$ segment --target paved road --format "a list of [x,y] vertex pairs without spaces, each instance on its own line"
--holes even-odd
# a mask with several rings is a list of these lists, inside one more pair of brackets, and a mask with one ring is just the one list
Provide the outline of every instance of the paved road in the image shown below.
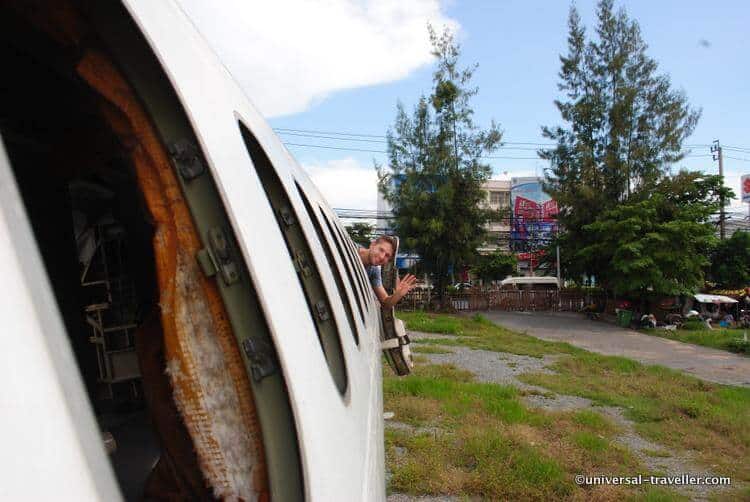
[[750,387],[750,358],[723,351],[639,333],[633,330],[623,329],[602,321],[589,321],[580,314],[564,313],[533,313],[492,311],[481,314],[497,324],[546,340],[563,341],[596,353],[627,357],[648,364],[656,364],[683,371],[705,380],[726,384]]

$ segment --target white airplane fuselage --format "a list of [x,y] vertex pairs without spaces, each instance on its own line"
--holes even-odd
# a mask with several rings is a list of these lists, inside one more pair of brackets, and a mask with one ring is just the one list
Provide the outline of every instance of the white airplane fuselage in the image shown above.
[[[187,130],[206,171],[197,180],[176,176],[202,239],[209,235],[201,226],[212,210],[227,221],[221,223],[236,249],[231,250],[240,274],[263,319],[271,348],[272,378],[251,373],[253,351],[239,342],[253,333],[242,333],[243,311],[232,304],[236,288],[225,279],[222,259],[208,241],[201,244],[211,251],[207,266],[216,268],[207,280],[217,283],[251,383],[262,433],[259,443],[265,451],[270,499],[288,497],[325,501],[381,500],[385,499],[381,355],[381,312],[367,282],[363,285],[361,263],[355,263],[340,234],[343,228],[328,204],[177,5],[172,1],[126,0],[113,11],[127,14],[131,19],[108,24],[114,15],[103,7],[81,8],[106,53],[137,97],[167,150]],[[84,336],[67,332],[53,286],[45,271],[45,248],[35,237],[26,195],[16,187],[18,163],[13,154],[24,143],[4,128],[1,132],[6,146],[0,154],[0,271],[6,296],[0,304],[4,335],[0,369],[4,390],[0,392],[3,483],[0,487],[0,500],[118,500],[121,492],[101,440],[100,429],[75,361],[79,356],[71,346],[70,336]],[[285,443],[264,433],[272,428],[273,405],[263,400],[266,392],[274,399],[287,400],[298,458],[287,458],[289,450],[274,452],[274,445]],[[299,229],[291,238],[268,195],[271,189],[281,190]],[[80,63],[74,67],[91,96],[107,96],[95,83],[95,70],[87,73]],[[305,240],[312,280],[295,259],[295,240]],[[289,466],[298,466],[301,490],[285,489]],[[311,301],[313,278],[318,296],[327,300],[323,306]],[[216,200],[206,197],[198,182],[214,188]],[[140,40],[151,52],[130,49],[137,44],[126,37]],[[265,158],[253,154],[248,142],[253,140]],[[262,176],[262,163],[269,163],[273,170]],[[267,388],[275,377],[275,395]],[[13,14],[23,18],[23,8]],[[33,26],[47,26],[30,19]]]

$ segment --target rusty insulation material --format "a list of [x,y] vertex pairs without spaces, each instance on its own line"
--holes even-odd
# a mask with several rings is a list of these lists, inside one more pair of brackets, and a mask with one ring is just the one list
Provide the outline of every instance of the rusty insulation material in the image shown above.
[[159,302],[167,368],[174,392],[174,399],[192,439],[203,474],[217,497],[227,500],[261,501],[269,498],[261,435],[249,380],[216,284],[201,273],[195,255],[202,246],[168,156],[151,123],[130,86],[104,54],[92,50],[86,52],[77,67],[77,73],[107,102],[101,107],[103,115],[127,150],[135,167],[137,178],[155,225],[154,248],[160,297]]

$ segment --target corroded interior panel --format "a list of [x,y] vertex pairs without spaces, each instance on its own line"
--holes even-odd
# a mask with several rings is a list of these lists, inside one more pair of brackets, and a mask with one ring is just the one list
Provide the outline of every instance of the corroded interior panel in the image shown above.
[[[134,169],[154,230],[153,244],[159,293],[159,312],[143,324],[136,339],[160,342],[155,344],[142,343],[138,350],[146,388],[150,386],[152,419],[162,445],[162,458],[148,483],[158,485],[158,479],[172,478],[163,484],[179,484],[194,498],[205,498],[191,476],[185,445],[191,444],[203,477],[215,497],[231,500],[269,500],[269,489],[260,427],[248,376],[215,281],[203,275],[195,257],[202,244],[169,158],[153,124],[141,105],[136,94],[116,66],[98,46],[85,21],[69,2],[32,2],[0,2],[3,7],[10,8],[48,36],[73,61],[74,71],[92,90],[102,117],[112,130]],[[189,438],[181,440],[174,431],[175,423],[158,410],[170,397],[174,400]],[[162,368],[161,349],[166,359],[166,368]],[[172,386],[166,384],[165,371]]]
[[258,500],[268,496],[260,432],[248,378],[217,289],[213,281],[202,274],[195,257],[202,247],[167,154],[132,91],[116,69],[102,53],[88,50],[77,66],[77,72],[107,101],[101,107],[107,121],[128,150],[155,226],[154,247],[157,264],[161,317],[168,371],[174,391],[174,398],[193,441],[204,475],[219,498]]

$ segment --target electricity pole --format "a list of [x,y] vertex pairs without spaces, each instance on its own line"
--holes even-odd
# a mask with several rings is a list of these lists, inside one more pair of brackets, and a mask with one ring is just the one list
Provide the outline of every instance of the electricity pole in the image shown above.
[[[716,139],[710,149],[714,161],[718,160],[719,164],[719,175],[722,176],[722,188],[723,186],[723,160],[722,149],[720,145],[720,141]],[[725,240],[725,211],[724,207],[725,203],[723,193],[720,197],[720,240]]]

